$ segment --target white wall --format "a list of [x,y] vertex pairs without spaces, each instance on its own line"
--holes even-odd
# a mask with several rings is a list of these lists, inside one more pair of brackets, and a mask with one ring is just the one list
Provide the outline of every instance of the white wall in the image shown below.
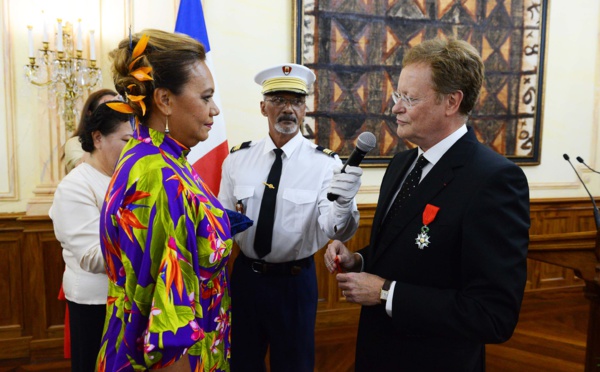
[[[543,128],[541,165],[533,167],[525,167],[532,191],[532,197],[563,197],[584,196],[585,192],[580,186],[572,170],[562,157],[563,153],[568,153],[574,162],[584,168],[574,160],[579,155],[593,168],[600,167],[600,155],[597,150],[599,139],[598,127],[600,123],[598,90],[600,86],[599,51],[599,28],[600,2],[593,0],[555,1],[550,1],[548,43],[544,93]],[[592,194],[598,196],[600,192],[600,176],[584,171],[584,177]]]
[[[592,167],[600,167],[600,153],[596,150],[599,138],[600,71],[598,67],[600,20],[600,2],[596,0],[576,0],[568,1],[550,0],[546,71],[545,76],[541,165],[523,167],[530,181],[532,198],[578,197],[586,195],[561,155],[566,152],[573,158],[581,155]],[[12,119],[4,128],[12,128],[12,132],[0,131],[0,135],[10,135],[15,145],[13,153],[0,147],[0,163],[8,164],[11,156],[15,156],[17,167],[14,180],[9,181],[16,187],[17,197],[3,199],[0,189],[0,213],[25,211],[36,187],[43,180],[49,150],[40,146],[39,129],[48,114],[37,89],[25,81],[22,68],[27,62],[27,24],[35,22],[43,7],[53,4],[55,12],[83,13],[82,19],[97,29],[97,49],[104,75],[104,87],[112,87],[107,53],[126,35],[127,25],[131,23],[135,32],[150,27],[173,31],[179,0],[62,0],[61,4],[39,0],[0,0],[7,10],[3,12],[4,36],[10,46],[4,49],[5,59],[13,73],[6,77],[12,85],[8,90],[13,109]],[[292,1],[254,0],[203,0],[214,64],[213,75],[218,83],[229,143],[233,145],[248,140],[262,138],[267,132],[266,119],[259,113],[260,89],[253,81],[254,75],[262,69],[274,64],[293,60],[293,26]],[[358,202],[376,203],[378,186],[385,170],[381,168],[366,168]],[[600,195],[600,176],[584,171],[584,177],[594,195]],[[0,179],[9,179],[9,171],[0,165]]]

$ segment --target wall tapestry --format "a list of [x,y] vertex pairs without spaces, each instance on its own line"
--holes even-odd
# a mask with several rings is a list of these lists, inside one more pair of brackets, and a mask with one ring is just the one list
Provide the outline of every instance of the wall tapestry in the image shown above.
[[395,135],[396,125],[391,110],[393,104],[391,93],[395,90],[401,69],[401,61],[406,50],[424,40],[436,37],[453,37],[468,41],[480,52],[485,63],[486,77],[479,101],[469,120],[481,142],[519,164],[526,165],[539,164],[540,148],[543,70],[544,65],[547,0],[294,0],[296,62],[307,66],[315,72],[317,80],[307,101],[307,113],[303,130],[304,135],[318,144],[338,152],[342,158],[349,156],[355,146],[358,135],[364,131],[372,131],[378,139],[377,147],[369,153],[363,162],[375,166],[385,166],[395,153],[413,147],[412,143],[400,139]]

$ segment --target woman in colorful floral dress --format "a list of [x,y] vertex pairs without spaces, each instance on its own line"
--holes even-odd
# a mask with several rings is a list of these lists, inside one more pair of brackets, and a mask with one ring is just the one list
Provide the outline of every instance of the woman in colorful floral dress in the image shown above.
[[222,206],[186,160],[190,148],[208,137],[208,133],[219,110],[213,100],[214,84],[211,74],[205,63],[205,50],[200,43],[187,36],[155,30],[147,30],[124,40],[111,52],[113,77],[117,91],[125,98],[126,103],[110,105],[117,111],[134,113],[137,120],[133,138],[124,149],[109,187],[101,217],[100,234],[109,280],[106,322],[97,367],[97,371],[129,371],[150,370],[173,371],[228,371],[230,343],[230,301],[226,268],[232,245],[229,220]]

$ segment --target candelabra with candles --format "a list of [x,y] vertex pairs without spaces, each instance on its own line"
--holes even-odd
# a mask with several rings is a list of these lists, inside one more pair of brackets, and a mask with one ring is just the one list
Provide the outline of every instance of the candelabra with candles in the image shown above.
[[62,20],[58,18],[55,46],[57,50],[50,50],[45,21],[43,29],[42,48],[38,49],[37,56],[33,44],[33,26],[28,26],[29,36],[29,64],[25,65],[25,74],[29,82],[39,87],[49,87],[50,107],[54,108],[58,107],[58,113],[63,119],[66,130],[70,132],[74,131],[79,113],[79,109],[84,94],[93,88],[101,86],[102,80],[101,70],[96,65],[94,38],[94,30],[89,31],[89,61],[82,56],[83,41],[81,27],[81,20],[78,20],[76,46],[73,42],[73,27],[67,21],[63,27]]

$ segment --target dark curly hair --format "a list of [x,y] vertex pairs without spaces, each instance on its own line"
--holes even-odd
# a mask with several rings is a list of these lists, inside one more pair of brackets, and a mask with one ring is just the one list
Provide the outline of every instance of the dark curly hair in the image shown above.
[[122,102],[120,101],[108,101],[98,106],[90,116],[86,116],[85,124],[83,132],[79,136],[79,140],[82,145],[82,149],[87,152],[92,153],[95,149],[92,133],[98,131],[105,136],[115,132],[121,124],[123,122],[131,121],[129,120],[133,117],[131,115],[118,112],[106,105],[111,102]]
[[81,115],[78,125],[72,136],[72,137],[76,137],[84,132],[86,120],[90,117],[94,110],[99,106],[99,102],[103,97],[108,96],[117,97],[118,93],[110,89],[100,89],[100,90],[90,93],[82,108]]

